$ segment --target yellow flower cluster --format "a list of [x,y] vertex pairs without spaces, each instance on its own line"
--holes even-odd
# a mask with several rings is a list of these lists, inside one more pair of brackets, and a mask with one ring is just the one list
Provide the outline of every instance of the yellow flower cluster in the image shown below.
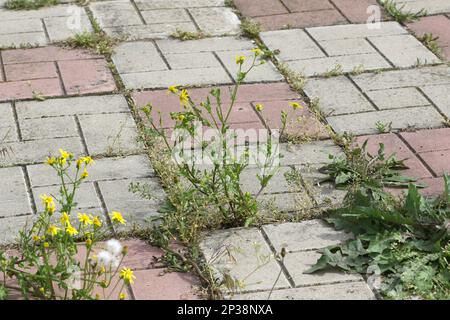
[[51,215],[55,212],[56,208],[56,206],[53,197],[45,194],[44,194],[39,197],[42,199],[44,205],[45,211],[46,212],[50,215]]
[[246,57],[242,55],[238,55],[237,57],[236,55],[236,64],[241,65],[245,62],[246,58]]
[[133,271],[129,268],[124,267],[120,272],[120,278],[124,280],[126,284],[133,284],[136,278],[134,275]]
[[61,165],[61,166],[66,164],[67,162],[67,160],[72,160],[73,158],[73,154],[62,149],[59,149],[60,155],[60,157],[48,157],[46,161],[47,164],[51,166],[55,165],[56,164]]
[[304,107],[297,102],[290,102],[289,104],[294,110],[301,109]]
[[113,211],[110,215],[113,222],[118,223],[124,225],[126,224],[126,220],[125,220],[120,212]]

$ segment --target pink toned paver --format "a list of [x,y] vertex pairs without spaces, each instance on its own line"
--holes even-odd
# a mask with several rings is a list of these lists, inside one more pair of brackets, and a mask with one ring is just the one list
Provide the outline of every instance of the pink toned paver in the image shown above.
[[[127,247],[128,252],[122,262],[122,265],[132,269],[136,277],[135,281],[131,288],[131,295],[127,294],[127,299],[148,300],[198,300],[200,298],[196,291],[200,284],[198,279],[194,275],[185,273],[175,272],[170,272],[161,266],[159,261],[162,257],[164,253],[161,249],[150,245],[144,241],[135,239],[129,239],[121,241],[122,246]],[[117,300],[121,291],[119,286],[111,292],[106,292],[110,300]],[[8,299],[15,300],[21,299],[21,295],[17,290],[12,290]],[[83,247],[79,247],[77,257],[82,261],[86,253]],[[17,286],[13,280],[8,280],[8,285]],[[101,249],[102,245],[100,242],[97,247]],[[3,281],[2,275],[0,281]],[[113,283],[116,283],[114,279]]]
[[24,49],[0,50],[0,101],[31,98],[36,95],[40,95],[48,97],[92,93],[110,92],[116,89],[114,79],[103,56],[95,55],[83,50],[72,50],[51,46],[42,48]]
[[[289,85],[284,83],[275,83],[271,84],[256,84],[242,85],[239,90],[235,107],[230,115],[229,122],[234,129],[279,129],[281,126],[281,111],[287,111],[289,120],[287,129],[289,134],[300,136],[307,136],[321,139],[328,137],[325,127],[319,122],[308,108],[306,103],[302,101],[299,95],[290,89]],[[175,121],[171,119],[170,113],[183,111],[178,98],[176,95],[169,94],[167,90],[158,90],[154,91],[147,91],[137,92],[132,95],[135,103],[140,108],[150,102],[153,107],[153,115],[154,119],[162,118],[163,128],[173,128]],[[212,88],[189,89],[190,95],[194,102],[199,103],[205,100]],[[223,105],[223,109],[226,111],[230,104],[229,86],[220,86]],[[288,104],[292,102],[299,102],[302,108],[295,110]],[[255,108],[256,104],[261,104],[265,107],[262,112],[257,112]],[[140,110],[140,112],[144,120],[145,118]],[[214,104],[214,97],[211,102]]]
[[448,60],[450,60],[450,17],[443,15],[438,15],[434,16],[430,16],[421,18],[420,20],[412,23],[407,24],[408,28],[414,32],[418,37],[423,37],[426,33],[431,35],[438,40],[436,40],[438,44],[442,50],[442,55]]
[[[370,6],[377,5],[376,0],[308,0],[261,0],[257,1],[251,0],[235,0],[234,3],[243,15],[251,18],[255,21],[260,23],[264,30],[272,30],[281,29],[289,27],[300,28],[342,24],[355,23],[365,23],[373,12],[367,9]],[[383,19],[387,18],[383,11]]]
[[428,187],[422,190],[422,194],[434,196],[441,194],[443,190],[443,175],[450,172],[450,163],[448,160],[450,157],[450,128],[440,128],[442,129],[423,130],[412,132],[403,132],[396,134],[391,133],[378,135],[358,137],[357,142],[361,143],[368,139],[368,152],[375,155],[381,142],[385,145],[385,153],[388,155],[395,153],[398,159],[405,159],[409,169],[402,172],[404,175],[416,178],[420,182],[428,186]]

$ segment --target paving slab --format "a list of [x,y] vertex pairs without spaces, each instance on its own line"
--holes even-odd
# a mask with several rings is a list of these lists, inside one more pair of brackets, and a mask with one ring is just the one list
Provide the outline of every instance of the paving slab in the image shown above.
[[[296,223],[285,223],[278,225],[267,225],[262,227],[262,231],[252,228],[245,229],[241,228],[218,231],[206,234],[200,246],[207,260],[218,273],[228,272],[237,279],[245,282],[254,283],[245,287],[236,293],[224,291],[230,299],[268,299],[269,295],[273,299],[376,299],[361,275],[344,273],[336,270],[329,270],[312,274],[304,274],[303,272],[315,263],[320,256],[317,249],[342,242],[350,237],[342,232],[338,232],[320,220],[313,220]],[[280,252],[282,247],[288,249],[285,257],[277,262],[265,258]],[[274,285],[274,277],[280,275],[279,281]],[[261,267],[257,268],[263,262],[267,262]],[[280,273],[279,265],[284,269]],[[245,276],[250,272],[252,277]],[[252,268],[257,271],[251,273]]]
[[191,32],[202,32],[209,35],[222,35],[226,34],[230,35],[239,33],[239,20],[235,13],[229,8],[224,6],[223,1],[201,2],[190,0],[169,5],[158,2],[119,0],[121,1],[103,1],[92,3],[89,6],[94,16],[106,33],[112,36],[120,36],[130,40],[147,39],[159,39],[168,37],[177,30]]
[[[257,2],[250,0],[235,0],[234,3],[240,12],[246,17],[251,18],[260,24],[264,30],[272,30],[290,28],[299,28],[354,23],[364,23],[368,21],[373,11],[368,9],[371,6],[377,6],[377,2],[373,0],[364,0],[355,2],[351,0],[283,0],[266,0]],[[384,11],[380,8],[381,17],[385,19],[387,17]]]
[[104,58],[98,55],[92,54],[84,50],[75,49],[71,50],[58,47],[51,46],[43,48],[0,50],[0,68],[4,70],[2,81],[0,81],[0,101],[20,99],[28,99],[36,97],[49,97],[93,93],[110,92],[116,89],[114,79]]
[[408,28],[415,33],[416,37],[423,37],[426,35],[432,35],[433,38],[436,38],[436,41],[441,50],[441,55],[450,61],[450,35],[445,31],[450,29],[450,17],[445,15],[437,15],[435,16],[431,16],[423,17],[418,21],[413,22],[407,24]]
[[308,76],[321,75],[336,69],[342,72],[351,72],[357,69],[368,70],[391,68],[410,67],[414,66],[419,62],[423,64],[441,63],[441,60],[425,47],[420,41],[408,34],[406,29],[396,22],[382,22],[379,29],[368,28],[366,24],[354,24],[335,26],[308,28],[304,30],[282,30],[262,32],[261,37],[264,43],[272,50],[279,50],[278,60],[287,64],[292,70]]
[[281,270],[270,249],[259,230],[255,229],[232,229],[226,230],[218,231],[206,236],[200,246],[207,262],[211,263],[217,273],[217,277],[222,277],[224,273],[228,273],[233,277],[244,282],[245,286],[242,291],[256,290],[270,290],[275,284],[275,288],[285,288],[289,287],[289,283],[282,273],[280,279],[275,283],[278,276]]
[[[450,167],[446,160],[449,156],[450,144],[449,140],[450,132],[450,128],[440,128],[442,129],[420,130],[412,132],[404,132],[364,136],[358,137],[356,141],[360,144],[367,140],[367,149],[369,153],[374,154],[377,152],[380,143],[384,143],[386,155],[396,154],[397,159],[406,159],[407,169],[400,172],[404,175],[418,179],[419,182],[427,187],[419,190],[424,196],[438,196],[444,191],[443,178],[444,174],[450,172]],[[389,188],[389,191],[395,194],[399,194],[405,191],[405,189]]]
[[32,10],[22,11],[8,10],[4,8],[0,8],[0,47],[43,46],[51,43],[65,40],[71,37],[77,33],[92,31],[92,27],[84,8],[75,5],[64,4],[60,5]]
[[304,251],[302,252],[289,253],[284,257],[283,263],[289,275],[292,279],[296,287],[301,286],[308,286],[333,283],[337,283],[353,281],[364,281],[363,277],[359,274],[345,273],[338,270],[326,270],[311,274],[305,274],[304,272],[314,265],[321,256],[320,252],[314,251]]
[[[325,79],[312,79],[305,85],[305,92],[310,99],[318,99],[319,107],[325,114],[328,122],[334,130],[341,133],[350,132],[358,135],[373,134],[377,133],[376,122],[391,124],[392,130],[396,131],[408,129],[426,129],[443,127],[444,116],[448,117],[450,114],[448,90],[450,86],[450,68],[446,66],[435,66],[404,70],[396,70],[377,73],[369,73],[358,75],[342,76]],[[333,90],[339,88],[338,92]]]
[[3,164],[10,165],[36,163],[43,162],[48,153],[57,153],[59,148],[66,148],[77,154],[88,154],[92,156],[129,154],[140,153],[141,146],[137,141],[137,129],[124,97],[116,95],[93,97],[78,97],[40,101],[31,101],[15,102],[14,107],[8,103],[1,107],[17,110],[17,127],[23,131],[20,141],[8,143],[6,146],[12,150],[10,157],[1,160]]
[[445,0],[394,0],[393,2],[398,5],[399,8],[402,8],[402,11],[418,12],[424,9],[428,15],[430,15],[442,13],[446,13],[450,12],[450,3]]
[[[172,85],[194,86],[232,83],[238,69],[234,59],[238,55],[244,55],[248,57],[243,69],[248,68],[249,61],[253,54],[249,51],[256,45],[248,40],[222,37],[220,38],[210,38],[199,40],[184,41],[174,40],[159,40],[155,42],[144,42],[124,43],[118,46],[113,58],[114,63],[118,66],[118,71],[127,88],[166,88]],[[281,81],[282,77],[270,61],[265,64],[257,67],[250,73],[246,82],[258,82]]]
[[[272,291],[270,295],[270,300],[375,300],[376,297],[365,282],[351,282],[349,283],[344,283],[314,286]],[[269,296],[269,292],[257,292],[253,293],[248,293],[235,295],[232,299],[241,300],[266,300]]]
[[318,249],[328,246],[338,244],[350,238],[350,235],[343,232],[338,232],[325,223],[321,220],[316,219],[300,222],[302,223],[286,223],[275,225],[265,225],[262,229],[266,235],[268,240],[276,251],[280,253],[283,247],[289,252],[294,252]]

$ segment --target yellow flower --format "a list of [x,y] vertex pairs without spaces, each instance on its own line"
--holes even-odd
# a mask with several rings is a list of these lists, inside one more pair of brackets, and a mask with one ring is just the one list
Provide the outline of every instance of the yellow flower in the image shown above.
[[120,278],[121,278],[128,284],[133,284],[136,278],[133,273],[133,271],[129,268],[124,267],[120,272]]
[[47,230],[47,233],[51,235],[52,236],[56,236],[58,233],[60,229],[61,228],[59,228],[54,225],[50,225]]
[[301,109],[304,107],[299,104],[300,103],[294,102],[290,102],[289,104],[294,110]]
[[98,216],[96,216],[93,218],[93,222],[94,226],[99,227],[103,226],[102,225],[102,223]]
[[239,56],[236,56],[236,64],[243,64],[245,61],[246,57],[241,55],[237,55]]
[[34,234],[32,238],[34,242],[38,242],[40,240],[40,236],[36,235],[35,236]]
[[250,50],[256,55],[254,56],[259,56],[263,54],[263,51],[259,48],[254,48]]
[[54,213],[56,209],[56,205],[55,205],[53,197],[44,194],[39,197],[42,199],[42,200],[45,207],[45,211],[49,213],[50,215]]
[[87,171],[85,167],[81,175],[81,179],[84,179],[88,177],[89,175],[88,171]]
[[177,115],[179,116],[177,117],[179,121],[183,121],[185,118],[186,117],[182,114],[179,114],[181,115]]
[[54,200],[52,196],[49,196],[45,194],[41,194],[43,195],[40,195],[40,197],[42,200],[44,204],[44,205],[48,206],[47,205],[54,203]]
[[173,86],[169,86],[168,91],[170,93],[174,93],[174,94],[178,92],[179,91],[177,87],[179,86],[174,85]]
[[73,236],[78,234],[78,233],[77,229],[73,227],[70,223],[70,222],[67,223],[66,232],[71,236]]
[[46,164],[50,165],[51,166],[55,164],[56,162],[56,158],[54,157],[47,157]]
[[78,220],[85,225],[92,225],[93,223],[92,219],[86,214],[84,213],[78,213],[77,216],[78,216]]
[[115,211],[111,213],[111,217],[113,222],[117,222],[124,225],[126,224],[126,220],[125,220],[120,212],[115,212]]
[[124,293],[120,293],[119,298],[121,300],[125,300],[126,298],[126,294]]
[[91,164],[95,164],[95,162],[90,156],[86,156],[82,158],[84,163],[87,165]]
[[265,107],[261,104],[257,104],[256,103],[255,108],[258,112],[261,112],[264,108]]
[[92,245],[92,241],[89,237],[86,241],[86,246],[89,247]]
[[49,248],[49,243],[48,242],[44,242],[43,244],[44,248]]
[[99,271],[100,274],[104,274],[106,272],[106,268],[103,266],[102,265]]
[[66,225],[64,224],[70,223],[70,219],[69,215],[65,212],[63,212],[61,218],[60,216],[60,220],[61,224]]
[[95,300],[101,300],[101,298],[100,294],[97,293],[95,296]]
[[185,89],[183,89],[180,94],[179,98],[180,100],[180,104],[184,106],[186,106],[188,104],[189,100],[189,95],[187,90]]
[[72,154],[62,149],[59,149],[59,150],[61,157],[61,158],[65,159],[70,158],[73,156]]

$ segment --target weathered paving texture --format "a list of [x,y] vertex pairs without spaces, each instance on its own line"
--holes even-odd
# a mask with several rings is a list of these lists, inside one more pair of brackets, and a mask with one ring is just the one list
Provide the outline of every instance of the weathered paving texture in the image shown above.
[[450,33],[448,32],[450,29],[450,14],[448,15],[440,15],[423,17],[418,21],[407,24],[408,28],[415,33],[417,37],[422,37],[426,35],[431,35],[435,38],[437,38],[436,41],[439,46],[441,50],[441,54],[448,60],[450,60]]
[[261,33],[261,37],[265,44],[272,50],[278,49],[281,53],[276,57],[280,61],[285,62],[290,69],[306,76],[320,75],[339,68],[343,72],[349,72],[357,70],[367,70],[384,69],[398,67],[402,68],[415,66],[419,61],[422,65],[442,62],[436,56],[411,35],[397,22],[383,22],[380,29],[370,29],[364,24],[308,28],[304,30],[298,29],[270,31]]
[[[208,38],[200,40],[185,41],[171,40],[160,40],[153,42],[130,42],[119,45],[116,49],[113,60],[127,88],[166,88],[171,85],[194,85],[225,84],[233,82],[238,70],[235,60],[236,55],[245,55],[249,57],[254,56],[249,50],[256,46],[251,41],[229,37],[221,37],[219,38]],[[282,77],[272,64],[269,62],[256,68],[248,75],[247,82],[257,82],[280,81]],[[243,67],[248,68],[251,62],[248,58]]]
[[[81,186],[78,192],[77,209],[98,214],[114,211],[121,211],[130,222],[129,227],[136,223],[144,224],[145,218],[157,215],[157,209],[165,197],[146,156],[140,154],[143,148],[137,142],[137,129],[124,97],[119,95],[100,96],[80,97],[48,100],[41,102],[33,101],[0,104],[1,118],[6,120],[0,126],[0,134],[7,134],[5,147],[9,150],[7,156],[1,160],[1,165],[6,167],[0,169],[0,181],[8,181],[0,186],[0,213],[1,243],[11,241],[26,218],[31,218],[43,208],[38,195],[46,194],[58,195],[58,179],[53,169],[42,163],[49,154],[58,154],[59,147],[70,151],[77,155],[90,155],[96,159],[96,163],[90,170],[90,176]],[[148,201],[127,191],[131,182],[147,183],[154,191],[154,198]]]
[[[298,223],[290,223],[263,226],[260,230],[255,228],[247,229],[235,229],[220,231],[209,234],[201,244],[201,248],[207,260],[220,275],[226,273],[239,280],[243,281],[244,287],[235,295],[229,294],[232,299],[268,299],[271,289],[275,288],[269,298],[279,299],[375,299],[375,296],[361,275],[343,273],[338,271],[330,272],[320,272],[308,275],[303,273],[316,262],[320,256],[319,249],[331,245],[337,244],[349,238],[348,234],[335,231],[320,220],[311,220]],[[281,251],[282,247],[286,248],[287,253],[283,261],[275,258]]]
[[368,73],[355,76],[341,76],[324,79],[310,79],[305,88],[305,92],[311,99],[318,98],[321,110],[327,115],[327,120],[334,130],[339,133],[348,132],[360,135],[377,133],[376,123],[391,124],[393,130],[438,128],[443,126],[444,117],[450,117],[450,99],[448,93],[450,86],[450,68],[446,66],[436,66],[413,69],[389,71],[378,73]]
[[0,50],[0,101],[30,98],[40,96],[47,97],[93,93],[110,92],[116,89],[114,80],[105,60],[102,56],[92,54],[84,50],[71,50],[50,46],[41,48]]
[[186,0],[168,1],[164,0],[148,1],[136,1],[121,0],[117,1],[101,1],[90,4],[90,7],[95,17],[106,33],[113,36],[124,36],[131,40],[143,39],[166,38],[177,30],[192,32],[202,32],[209,35],[237,34],[239,31],[239,19],[231,9],[224,6],[224,0]]
[[37,10],[15,11],[0,8],[0,47],[41,46],[54,42],[65,40],[71,37],[75,34],[85,31],[93,31],[88,17],[83,8],[73,5],[58,5],[56,6],[42,8]]
[[[280,167],[265,188],[258,197],[262,210],[270,216],[277,212],[297,214],[295,213],[311,214],[313,209],[320,209],[340,204],[345,196],[346,192],[341,190],[337,190],[329,183],[322,182],[326,176],[317,170],[325,164],[329,162],[329,154],[337,155],[341,154],[340,148],[334,145],[331,140],[323,140],[299,145],[291,146],[287,144],[280,144],[278,148],[281,156],[280,161]],[[256,195],[259,193],[260,185],[256,175],[261,173],[260,167],[255,166],[251,166],[243,172],[241,179],[241,183],[244,190]],[[271,172],[269,167],[265,172]],[[253,149],[253,154],[257,151]]]
[[393,2],[397,4],[398,8],[402,8],[402,11],[418,12],[424,9],[428,15],[443,13],[450,13],[450,5],[449,1],[445,0],[393,0]]
[[[378,5],[376,0],[359,0],[357,1],[349,0],[261,0],[257,1],[251,0],[234,0],[235,4],[242,14],[261,24],[264,30],[272,30],[290,28],[299,28],[353,23],[365,23],[369,18],[372,13],[372,9],[368,12],[368,6]],[[383,20],[386,16],[383,11]]]
[[[423,130],[412,132],[393,133],[358,137],[358,142],[362,143],[368,139],[368,151],[372,154],[376,154],[380,143],[384,143],[386,155],[395,153],[398,159],[405,159],[409,169],[402,171],[402,174],[419,179],[417,180],[428,187],[420,190],[423,195],[430,196],[438,196],[444,191],[443,180],[443,175],[450,172],[450,165],[448,161],[450,154],[450,128],[440,128],[442,129]],[[390,189],[395,193],[400,193],[400,189]]]

